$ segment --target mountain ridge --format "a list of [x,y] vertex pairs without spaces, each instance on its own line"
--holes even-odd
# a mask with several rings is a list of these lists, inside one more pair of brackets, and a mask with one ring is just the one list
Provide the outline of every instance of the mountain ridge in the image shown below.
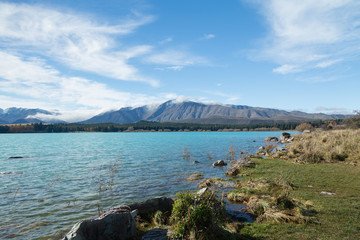
[[[225,105],[217,103],[208,104],[199,102],[170,100],[159,104],[153,104],[136,107],[124,107],[117,110],[108,111],[94,116],[84,121],[77,123],[115,123],[119,124],[132,123],[140,121],[169,122],[209,124],[257,124],[295,122],[342,119],[351,116],[340,114],[308,113],[297,111],[288,111],[271,108],[255,107],[244,105]],[[67,123],[64,121],[56,119],[57,113],[37,108],[30,109],[12,107],[14,108],[0,109],[0,124],[18,124],[37,123],[41,122],[48,123]]]
[[148,109],[146,105],[133,108],[128,107],[106,112],[95,116],[80,123],[116,123],[120,124],[136,122],[142,120],[160,122],[176,122],[193,123],[226,124],[230,123],[235,124],[249,124],[256,123],[295,122],[321,120],[329,120],[345,118],[348,115],[338,114],[329,115],[321,113],[308,113],[297,111],[288,111],[270,108],[252,107],[244,105],[232,105],[210,104],[188,101],[179,102],[171,100],[158,105],[156,108]]
[[50,123],[61,122],[65,122],[60,120],[50,121],[44,121],[39,118],[35,117],[38,114],[42,114],[52,116],[56,116],[56,113],[53,113],[49,111],[37,108],[27,109],[29,108],[24,108],[10,107],[12,108],[2,109],[0,107],[0,124],[24,124],[33,123],[46,122]]

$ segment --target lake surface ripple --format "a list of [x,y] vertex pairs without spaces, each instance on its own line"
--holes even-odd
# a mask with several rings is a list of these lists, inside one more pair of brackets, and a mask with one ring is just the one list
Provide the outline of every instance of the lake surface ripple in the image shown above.
[[[113,206],[127,204],[158,196],[170,196],[179,191],[196,189],[196,182],[189,182],[184,179],[194,173],[200,173],[207,177],[224,177],[225,168],[212,168],[211,164],[219,159],[224,159],[231,144],[238,151],[246,151],[253,153],[264,144],[264,139],[269,136],[280,136],[282,132],[156,132],[154,133],[58,133],[36,134],[0,134],[0,214],[2,218],[0,225],[0,239],[56,239],[80,219],[96,216],[99,211]],[[184,152],[188,152],[191,157],[184,159]],[[196,165],[193,161],[200,161]]]

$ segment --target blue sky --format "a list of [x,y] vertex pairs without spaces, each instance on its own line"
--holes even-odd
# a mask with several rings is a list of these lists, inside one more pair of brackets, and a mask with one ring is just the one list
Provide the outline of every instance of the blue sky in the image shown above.
[[360,2],[355,0],[305,0],[301,1],[293,0],[230,0],[226,1],[204,0],[181,0],[176,1],[156,0],[106,0],[102,1],[86,0],[59,0],[45,1],[0,1],[0,108],[16,107],[39,108],[58,111],[64,120],[75,120],[84,119],[100,112],[125,106],[136,106],[173,99],[266,107],[288,110],[299,110],[307,112],[348,113],[360,108],[360,66]]

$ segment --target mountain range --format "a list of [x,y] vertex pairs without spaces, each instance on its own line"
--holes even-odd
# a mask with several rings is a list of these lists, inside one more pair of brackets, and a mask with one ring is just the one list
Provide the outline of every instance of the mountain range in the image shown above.
[[[133,108],[129,107],[125,107],[118,110],[110,111],[97,115],[80,123],[116,123],[120,124],[137,122],[142,120],[160,122],[177,122],[188,123],[211,124],[244,124],[267,123],[296,122],[339,119],[348,117],[349,115],[336,114],[330,115],[319,113],[308,113],[297,111],[289,111],[267,108],[254,107],[239,105],[206,104],[192,101],[185,101],[181,102],[172,100],[156,105],[147,105]],[[9,108],[4,110],[0,108],[0,124],[8,124],[31,123],[43,122],[52,123],[65,123],[61,119],[56,119],[57,113],[52,112],[41,109]],[[54,119],[50,121],[46,121],[40,116],[47,116],[47,119]]]
[[144,106],[133,108],[126,107],[115,111],[106,112],[93,117],[83,122],[84,123],[127,123],[136,122],[141,120],[161,122],[173,122],[217,124],[243,124],[264,123],[287,122],[296,122],[320,120],[324,120],[339,119],[347,117],[346,115],[337,114],[331,115],[320,113],[314,113],[310,114],[305,112],[295,111],[290,112],[282,110],[267,108],[254,107],[239,105],[206,104],[197,102],[189,101],[180,102],[174,101],[167,101],[155,107]]
[[[58,114],[41,109],[35,109],[19,108],[11,107],[13,108],[1,109],[0,107],[0,124],[19,124],[34,123],[45,122],[39,118],[35,117],[36,116],[40,114],[44,115],[48,115],[55,116]],[[59,120],[55,120],[48,123],[53,123],[64,122],[60,120]]]

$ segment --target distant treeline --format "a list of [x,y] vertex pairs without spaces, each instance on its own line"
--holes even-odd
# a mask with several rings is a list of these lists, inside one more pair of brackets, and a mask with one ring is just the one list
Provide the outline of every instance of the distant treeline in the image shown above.
[[[229,125],[223,124],[204,124],[182,123],[165,123],[144,121],[140,121],[135,123],[121,124],[106,123],[88,124],[73,123],[65,124],[46,124],[40,123],[9,125],[0,125],[0,133],[53,133],[70,132],[115,132],[138,131],[267,131],[294,130],[301,122],[258,124]],[[330,121],[316,121],[312,122],[307,122],[316,128],[326,125]],[[341,123],[342,120],[336,120],[331,122]]]

